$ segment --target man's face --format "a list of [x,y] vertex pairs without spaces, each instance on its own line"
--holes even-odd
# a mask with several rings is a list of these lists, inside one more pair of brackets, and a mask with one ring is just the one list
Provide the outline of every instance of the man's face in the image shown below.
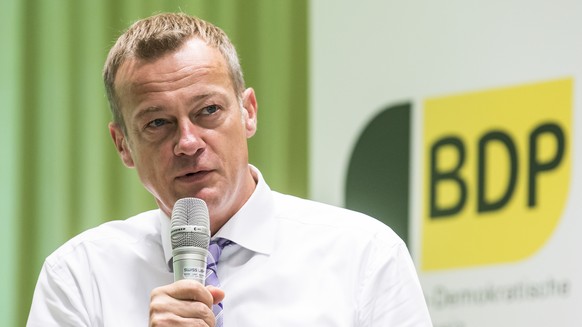
[[143,184],[155,197],[160,208],[169,216],[176,200],[185,197],[197,197],[206,201],[210,212],[212,233],[216,232],[244,203],[254,190],[255,183],[248,167],[247,139],[255,134],[257,105],[253,89],[244,90],[241,101],[234,91],[225,60],[219,51],[197,38],[189,39],[179,50],[152,61],[130,59],[122,64],[117,74],[115,85],[126,126],[126,136],[118,124],[110,123],[110,131],[117,149],[126,166],[135,167]]

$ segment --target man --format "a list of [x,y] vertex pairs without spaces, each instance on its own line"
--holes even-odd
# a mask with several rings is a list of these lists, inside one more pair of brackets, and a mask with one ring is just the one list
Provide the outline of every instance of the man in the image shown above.
[[[114,119],[108,128],[123,164],[136,169],[143,184],[154,196],[159,208],[122,221],[109,222],[78,235],[48,257],[39,278],[28,322],[29,326],[179,326],[216,326],[212,306],[222,301],[224,326],[430,326],[431,322],[411,259],[404,244],[388,227],[365,215],[301,199],[271,191],[258,170],[248,163],[247,139],[253,136],[257,127],[257,102],[253,88],[245,88],[235,49],[223,32],[207,22],[182,14],[160,14],[135,23],[118,40],[109,53],[104,70],[104,79]],[[217,271],[222,287],[204,286],[192,280],[173,281],[169,220],[174,203],[185,196],[204,199],[208,206],[212,239],[228,240],[231,245],[224,247]]]

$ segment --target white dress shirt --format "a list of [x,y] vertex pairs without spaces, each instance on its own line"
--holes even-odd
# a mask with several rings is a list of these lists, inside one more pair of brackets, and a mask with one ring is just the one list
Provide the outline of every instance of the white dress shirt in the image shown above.
[[[257,168],[252,167],[258,187],[245,205],[213,236],[229,239],[236,243],[223,249],[218,266],[218,276],[226,295],[224,302],[224,327],[371,326],[431,326],[430,318],[412,261],[402,240],[390,229],[379,221],[359,213],[270,191]],[[80,234],[63,245],[46,259],[38,280],[27,326],[147,326],[151,289],[174,282],[170,267],[171,247],[169,236],[170,219],[159,210],[152,210],[122,221],[109,222]]]

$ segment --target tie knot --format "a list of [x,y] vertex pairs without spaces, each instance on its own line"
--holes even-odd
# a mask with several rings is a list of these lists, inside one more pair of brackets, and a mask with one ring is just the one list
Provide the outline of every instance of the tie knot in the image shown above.
[[235,243],[227,239],[222,238],[218,238],[216,239],[211,241],[209,245],[208,251],[209,251],[213,259],[214,264],[217,264],[219,260],[222,251],[226,246]]

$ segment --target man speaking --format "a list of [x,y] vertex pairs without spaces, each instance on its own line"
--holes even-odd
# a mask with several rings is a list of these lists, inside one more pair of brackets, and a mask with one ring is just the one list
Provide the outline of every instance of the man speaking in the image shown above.
[[[159,209],[142,213],[122,221],[112,221],[84,232],[64,244],[46,259],[38,280],[28,321],[29,326],[222,326],[228,327],[287,326],[431,326],[429,315],[413,264],[405,244],[391,229],[374,219],[359,213],[278,193],[271,190],[257,168],[248,164],[247,140],[256,133],[258,105],[254,90],[246,87],[235,49],[223,31],[208,22],[183,14],[161,14],[136,22],[115,43],[106,60],[103,76],[113,117],[109,130],[122,162],[128,167],[135,168],[145,188],[155,197]],[[172,248],[176,232],[201,231],[200,226],[173,226],[175,204],[182,199],[195,199],[198,211],[208,213],[209,247],[205,281],[186,278],[174,278]],[[188,269],[188,274],[200,275],[201,267]]]

